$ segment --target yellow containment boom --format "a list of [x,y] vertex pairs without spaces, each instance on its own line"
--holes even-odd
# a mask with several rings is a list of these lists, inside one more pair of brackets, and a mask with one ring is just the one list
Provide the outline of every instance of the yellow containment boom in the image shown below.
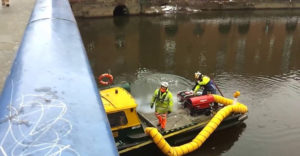
[[[164,154],[171,156],[180,156],[191,152],[199,148],[206,140],[216,129],[219,125],[226,117],[232,113],[247,113],[248,109],[244,104],[240,103],[235,100],[230,99],[217,95],[213,95],[214,99],[215,102],[220,103],[225,105],[225,107],[219,110],[215,115],[209,122],[202,130],[191,142],[184,144],[183,145],[174,147],[170,146],[160,133],[159,133],[157,129],[152,127],[147,127],[145,130],[146,134],[150,135],[152,137],[153,141],[161,150]],[[238,91],[234,93],[234,97],[237,98],[240,94]]]

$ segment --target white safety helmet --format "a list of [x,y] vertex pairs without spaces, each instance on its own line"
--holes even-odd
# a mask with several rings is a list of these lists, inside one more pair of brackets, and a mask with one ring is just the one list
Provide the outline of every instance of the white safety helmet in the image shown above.
[[195,75],[195,79],[199,79],[202,78],[202,72],[201,74],[198,70],[194,75]]
[[168,87],[168,82],[161,82],[161,87],[169,88]]

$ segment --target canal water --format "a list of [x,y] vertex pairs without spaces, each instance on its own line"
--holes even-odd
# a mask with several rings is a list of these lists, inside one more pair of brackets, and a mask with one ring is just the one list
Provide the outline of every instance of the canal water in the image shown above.
[[[238,100],[249,107],[249,117],[243,125],[214,133],[199,150],[187,155],[193,156],[200,155],[222,155],[235,156],[244,155],[249,156],[258,155],[263,156],[268,155],[279,156],[283,155],[298,156],[300,145],[300,11],[293,10],[285,11],[280,10],[274,11],[239,11],[217,12],[202,12],[195,14],[170,14],[159,16],[141,16],[110,18],[76,19],[85,45],[92,69],[96,79],[102,73],[109,72],[114,76],[116,84],[126,81],[131,83],[131,90],[139,105],[138,111],[154,111],[149,108],[150,99],[155,88],[159,87],[159,81],[168,81],[175,100],[177,91],[191,89],[193,82],[193,73],[199,71],[210,76],[217,84],[224,96],[232,98],[234,91],[238,90],[242,93]],[[149,152],[140,151],[135,155],[161,155],[157,148]],[[177,107],[175,103],[175,112]]]

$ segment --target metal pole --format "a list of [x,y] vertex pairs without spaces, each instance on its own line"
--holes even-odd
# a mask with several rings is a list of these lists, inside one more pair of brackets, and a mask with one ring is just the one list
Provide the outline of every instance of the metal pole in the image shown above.
[[221,91],[217,85],[214,81],[212,78],[212,80],[213,82],[216,87],[222,96],[224,97],[224,96]]

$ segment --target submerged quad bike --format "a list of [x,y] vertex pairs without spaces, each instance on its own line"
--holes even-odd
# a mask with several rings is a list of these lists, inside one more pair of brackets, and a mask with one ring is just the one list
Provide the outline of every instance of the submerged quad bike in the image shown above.
[[188,108],[190,111],[190,115],[192,116],[204,114],[205,115],[210,115],[212,110],[219,106],[215,103],[214,105],[214,97],[211,95],[202,95],[201,93],[197,93],[195,96],[193,93],[193,91],[181,91],[177,94],[179,104],[180,102],[184,108]]

